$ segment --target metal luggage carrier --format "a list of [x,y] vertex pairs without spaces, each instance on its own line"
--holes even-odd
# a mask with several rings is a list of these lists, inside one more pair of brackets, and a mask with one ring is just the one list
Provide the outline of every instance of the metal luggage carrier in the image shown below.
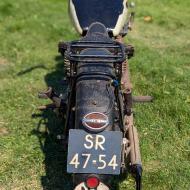
[[[126,49],[124,45],[119,43],[120,42],[112,41],[106,41],[108,42],[102,41],[86,41],[79,40],[81,41],[74,41],[69,44],[68,44],[66,56],[71,62],[78,62],[95,63],[99,63],[97,62],[104,63],[120,63],[124,62],[126,58],[126,54],[125,51]],[[88,48],[93,49],[105,49],[109,51],[110,53],[110,55],[86,55],[80,54],[81,51]]]

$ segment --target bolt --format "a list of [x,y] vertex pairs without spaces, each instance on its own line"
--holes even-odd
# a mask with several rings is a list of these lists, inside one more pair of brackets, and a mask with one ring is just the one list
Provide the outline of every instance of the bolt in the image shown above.
[[97,105],[97,102],[96,101],[92,101],[93,106],[94,105]]

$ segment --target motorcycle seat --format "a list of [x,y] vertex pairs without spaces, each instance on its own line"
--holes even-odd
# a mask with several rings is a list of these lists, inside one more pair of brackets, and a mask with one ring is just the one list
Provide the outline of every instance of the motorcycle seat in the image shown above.
[[77,30],[81,34],[88,29],[91,24],[95,22],[99,22],[105,25],[106,28],[113,33],[114,36],[118,35],[125,23],[127,15],[127,0],[70,0],[70,14]]

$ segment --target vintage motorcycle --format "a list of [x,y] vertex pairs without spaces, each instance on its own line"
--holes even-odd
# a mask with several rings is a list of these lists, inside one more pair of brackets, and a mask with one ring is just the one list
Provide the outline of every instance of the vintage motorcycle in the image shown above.
[[133,11],[128,14],[128,8],[133,7],[135,4],[130,4],[125,0],[69,0],[69,6],[70,14],[76,29],[82,36],[80,40],[69,42],[59,42],[59,51],[63,56],[65,61],[66,81],[68,84],[68,89],[66,99],[57,94],[50,86],[47,91],[39,93],[39,97],[44,98],[50,98],[54,103],[39,109],[58,109],[60,113],[66,117],[64,133],[60,138],[68,146],[67,168],[67,172],[73,174],[73,182],[75,190],[107,190],[112,189],[110,183],[112,176],[130,173],[135,178],[137,190],[141,190],[142,167],[137,130],[134,126],[132,106],[133,102],[148,102],[153,99],[148,96],[133,97],[131,85],[129,76],[128,61],[134,54],[134,46],[123,44],[123,38],[131,28],[134,15]]

